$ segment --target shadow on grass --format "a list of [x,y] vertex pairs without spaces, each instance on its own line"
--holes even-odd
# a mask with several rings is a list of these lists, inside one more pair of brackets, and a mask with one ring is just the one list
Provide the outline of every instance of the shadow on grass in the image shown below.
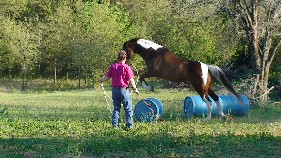
[[247,116],[247,120],[254,123],[260,122],[258,123],[270,123],[277,122],[281,123],[281,106],[279,105],[268,105],[270,106],[262,107],[252,106],[248,115]]
[[89,107],[91,106],[85,107],[73,106],[67,107],[45,106],[33,106],[22,104],[24,105],[2,105],[2,109],[5,108],[6,110],[0,116],[0,118],[4,119],[4,118],[12,120],[14,119],[19,120],[24,120],[28,119],[40,121],[40,120],[45,121],[56,121],[61,120],[59,121],[70,120],[74,121],[89,120],[109,119],[111,116],[110,110],[106,107],[98,106]]
[[127,131],[108,129],[101,135],[91,135],[79,138],[20,138],[0,139],[0,157],[72,157],[236,157],[279,157],[281,153],[281,137],[275,137],[267,133],[262,133],[254,135],[237,136],[233,135],[219,135],[215,136],[205,135],[196,135],[191,133],[191,135],[186,137],[174,136],[170,133],[159,133],[156,135],[140,134],[138,129]]
[[[232,116],[236,122],[260,123],[268,124],[269,123],[274,123],[276,122],[281,123],[281,105],[271,104],[268,105],[264,107],[254,106],[250,106],[250,108],[248,112],[245,116]],[[169,121],[176,120],[180,119],[181,120],[187,119],[184,113],[184,101],[180,100],[174,100],[172,101],[168,99],[167,100],[163,100],[162,102],[164,106],[164,110],[162,118]],[[216,118],[219,116],[212,115],[212,118]],[[203,116],[201,117],[194,117],[197,118],[202,118],[203,120]]]

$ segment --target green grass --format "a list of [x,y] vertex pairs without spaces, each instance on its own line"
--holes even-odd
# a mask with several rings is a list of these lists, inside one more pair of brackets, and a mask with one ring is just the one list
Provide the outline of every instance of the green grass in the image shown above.
[[[188,119],[184,117],[183,106],[185,97],[189,95],[195,95],[191,92],[174,90],[163,90],[157,89],[156,92],[148,92],[141,90],[142,96],[133,95],[133,100],[134,106],[140,99],[151,97],[159,99],[164,104],[163,122],[144,123],[135,121],[135,128],[129,131],[121,130],[114,130],[111,126],[110,113],[101,90],[97,89],[96,91],[90,91],[46,92],[36,93],[32,92],[28,93],[0,93],[0,109],[7,108],[4,114],[0,115],[0,158],[13,157],[81,157],[85,158],[92,157],[234,157],[280,157],[281,153],[281,108],[280,104],[269,104],[261,108],[255,105],[251,105],[251,108],[247,116],[241,117],[234,117],[233,121],[224,121],[214,116],[211,121],[206,122],[201,118],[196,118]],[[122,110],[121,124],[124,129],[124,110]],[[112,93],[107,89],[109,95]]]

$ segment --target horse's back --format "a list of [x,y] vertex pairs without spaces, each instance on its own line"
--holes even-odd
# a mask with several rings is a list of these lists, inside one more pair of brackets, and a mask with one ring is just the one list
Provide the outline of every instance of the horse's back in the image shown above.
[[167,80],[179,82],[189,82],[188,76],[189,66],[189,60],[186,60],[178,57],[167,49],[163,49],[161,53],[161,51],[157,52],[156,53],[153,64],[155,66],[157,66],[157,68],[156,72],[158,77],[161,77]]

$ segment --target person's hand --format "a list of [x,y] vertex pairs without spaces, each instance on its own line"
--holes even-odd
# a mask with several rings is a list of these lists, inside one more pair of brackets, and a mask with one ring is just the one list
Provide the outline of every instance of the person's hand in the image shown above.
[[103,82],[103,78],[99,78],[101,79],[98,79],[98,82],[102,83]]
[[137,88],[133,89],[133,92],[139,95],[140,94]]

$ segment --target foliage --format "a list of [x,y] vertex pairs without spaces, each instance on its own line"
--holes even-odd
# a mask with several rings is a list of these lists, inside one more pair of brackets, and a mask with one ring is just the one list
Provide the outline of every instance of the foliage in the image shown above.
[[28,30],[27,26],[25,26],[21,23],[17,23],[13,20],[11,20],[8,18],[1,16],[0,19],[0,33],[1,37],[0,39],[1,47],[0,51],[1,57],[1,65],[0,67],[2,71],[6,68],[11,69],[16,66],[19,65],[21,66],[20,70],[31,69],[36,62],[37,57],[38,53],[37,46],[38,48],[37,37],[34,33],[33,33]]
[[29,0],[1,0],[0,5],[0,15],[2,15],[12,17],[16,17],[20,15],[20,13],[24,12],[27,8],[26,9],[26,5],[28,1]]
[[[115,61],[117,52],[125,41],[132,38],[139,37],[153,40],[160,44],[165,46],[181,57],[226,67],[231,71],[238,70],[237,66],[253,61],[250,56],[250,44],[245,37],[245,33],[236,23],[240,16],[234,16],[232,10],[238,11],[234,5],[227,8],[233,1],[224,1],[214,0],[210,1],[164,0],[148,1],[126,0],[77,0],[73,1],[65,0],[53,0],[49,1],[41,0],[1,0],[0,5],[0,15],[1,19],[0,42],[1,77],[23,77],[19,75],[25,74],[27,78],[40,78],[49,79],[76,78],[88,80],[89,75],[94,80],[103,75],[111,63]],[[279,31],[278,16],[275,16],[270,26],[260,21],[264,28],[274,28],[272,35]],[[141,74],[145,67],[141,58],[135,57],[130,63],[136,66]],[[269,4],[279,4],[274,1],[262,2],[261,12],[271,9]],[[278,79],[279,71],[278,64],[274,64],[270,76]],[[276,44],[280,37],[275,35],[271,44]],[[267,29],[259,29],[260,34]],[[268,14],[262,14],[261,19]],[[244,66],[248,69],[254,68]],[[265,41],[266,37],[260,40]],[[281,51],[279,48],[276,54]],[[27,68],[23,71],[26,64]],[[22,53],[26,55],[18,55]]]

